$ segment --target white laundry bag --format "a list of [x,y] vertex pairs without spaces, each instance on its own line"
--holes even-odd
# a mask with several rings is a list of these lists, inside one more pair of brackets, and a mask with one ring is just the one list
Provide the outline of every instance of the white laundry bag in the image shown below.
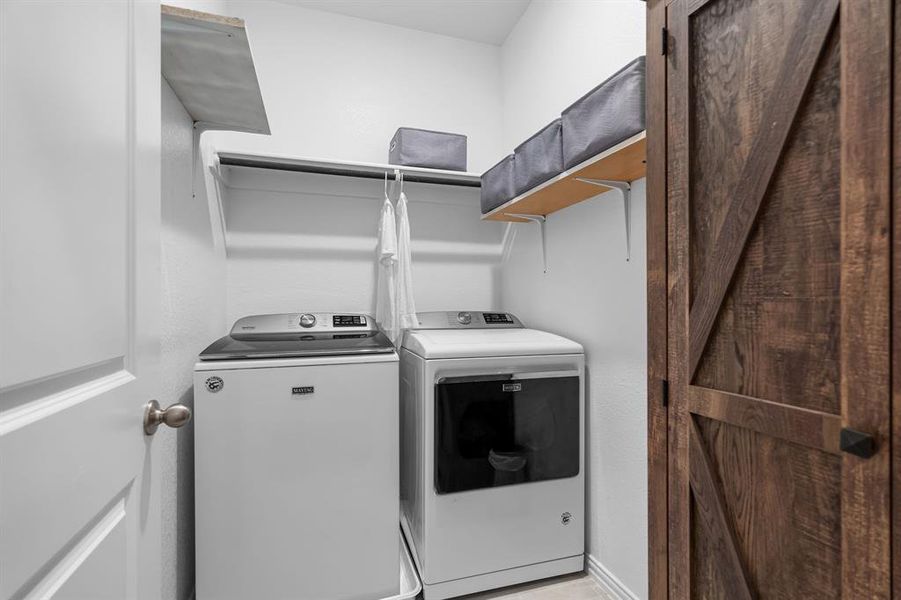
[[397,316],[396,292],[398,263],[397,256],[398,250],[395,211],[386,193],[380,219],[377,255],[378,261],[376,311],[376,320],[392,342],[396,342],[399,336],[400,327]]
[[410,226],[406,194],[402,190],[397,203],[397,292],[396,296],[398,321],[400,329],[404,329],[418,325],[416,321],[416,310],[413,291],[412,268],[412,260]]

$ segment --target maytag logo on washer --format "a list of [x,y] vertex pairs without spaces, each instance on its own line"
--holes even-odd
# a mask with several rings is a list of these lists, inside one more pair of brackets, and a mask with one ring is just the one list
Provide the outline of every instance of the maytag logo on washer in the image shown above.
[[518,392],[522,390],[522,383],[506,383],[502,385],[502,392]]
[[298,387],[292,387],[292,394],[297,395],[302,395],[313,394],[315,390],[314,386],[302,386]]
[[212,376],[206,379],[205,384],[208,391],[212,393],[217,393],[224,387],[224,383],[223,379],[217,376]]

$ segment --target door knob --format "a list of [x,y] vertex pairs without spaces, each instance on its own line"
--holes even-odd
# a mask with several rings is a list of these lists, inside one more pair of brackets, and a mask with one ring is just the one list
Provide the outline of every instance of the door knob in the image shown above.
[[144,430],[146,435],[153,435],[157,430],[161,423],[173,428],[179,428],[186,424],[192,417],[191,410],[186,406],[182,404],[173,404],[165,409],[161,409],[159,403],[155,400],[151,400],[146,404],[144,415]]

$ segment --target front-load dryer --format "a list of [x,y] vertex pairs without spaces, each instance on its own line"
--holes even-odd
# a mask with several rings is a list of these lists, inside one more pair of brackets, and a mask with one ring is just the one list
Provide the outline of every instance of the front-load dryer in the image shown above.
[[401,382],[401,524],[411,546],[423,583],[425,600],[436,600],[582,570],[584,566],[584,355],[582,345],[557,335],[524,327],[516,317],[507,313],[461,311],[418,314],[419,327],[406,331],[400,354]]
[[391,343],[367,314],[306,313],[252,316],[238,320],[228,335],[205,349],[195,367],[195,466],[196,596],[198,600],[290,599],[295,600],[369,600],[394,596],[399,590],[398,358]]

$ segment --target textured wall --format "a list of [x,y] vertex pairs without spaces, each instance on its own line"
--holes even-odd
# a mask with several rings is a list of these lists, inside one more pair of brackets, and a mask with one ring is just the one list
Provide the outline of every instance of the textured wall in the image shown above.
[[[585,345],[587,358],[589,423],[588,481],[590,513],[587,548],[591,558],[636,595],[646,597],[647,582],[646,499],[646,336],[644,179],[634,183],[632,226],[632,262],[626,262],[623,206],[615,191],[553,214],[547,221],[549,273],[542,273],[536,227],[517,223],[508,262],[503,265],[501,295],[503,306],[525,320],[527,324],[572,338]],[[564,108],[636,56],[644,54],[644,3],[633,0],[534,0],[502,48],[504,143],[510,149],[561,113]]]
[[[205,132],[203,141],[218,149],[284,153],[288,155],[387,163],[387,145],[398,125],[467,133],[470,170],[479,171],[492,164],[499,152],[501,131],[500,47],[436,35],[269,1],[211,0],[178,0],[178,5],[245,18],[273,135],[269,137],[231,132]],[[248,314],[305,310],[374,311],[374,251],[383,184],[375,180],[343,180],[332,177],[271,172],[255,173],[235,171],[222,198],[226,219],[228,256],[228,322]],[[478,189],[407,184],[415,262],[414,273],[418,310],[499,308],[498,274],[505,225],[479,222]]]
[[[399,124],[457,131],[470,135],[470,170],[479,171],[491,165],[595,84],[644,51],[644,4],[635,0],[534,0],[502,49],[270,2],[179,0],[175,4],[246,18],[273,137],[211,131],[203,139],[221,148],[377,162],[385,161],[388,141]],[[513,239],[505,237],[506,226],[478,221],[478,198],[471,190],[410,186],[418,309],[501,308],[517,313],[529,324],[581,341],[588,353],[590,439],[588,473],[590,512],[588,549],[593,559],[640,597],[646,594],[645,344],[644,183],[638,181],[633,197],[633,261],[625,263],[622,203],[611,193],[553,215],[548,221],[549,274],[542,274],[535,226],[515,224]],[[176,202],[168,191],[166,174],[191,165],[190,158],[173,162],[164,150],[164,257],[169,335],[164,340],[164,368],[173,375],[166,401],[190,396],[190,365],[197,352],[243,314],[311,309],[372,311],[375,237],[381,183],[367,180],[341,182],[320,176],[269,173],[263,178],[246,174],[234,177],[223,199],[228,229],[228,266],[213,253],[205,202]],[[173,539],[181,523],[167,523]],[[168,120],[164,89],[164,133]]]
[[[214,249],[208,205],[201,185],[195,198],[192,194],[193,136],[192,120],[164,78],[162,84],[162,156],[161,255],[162,283],[161,394],[159,400],[163,407],[178,401],[193,407],[192,373],[196,356],[206,345],[225,332],[225,258]],[[194,585],[193,423],[177,430],[162,427],[155,436],[164,462],[161,469],[162,557],[163,600],[185,600],[191,596]]]
[[[333,310],[374,313],[376,231],[384,192],[383,181],[362,179],[342,179],[320,175],[234,170],[229,179],[232,186],[225,195],[228,255],[228,321],[250,314],[312,310]],[[414,259],[414,284],[417,310],[500,309],[499,268],[502,256],[504,224],[479,222],[478,189],[406,184],[405,191],[408,196]]]
[[177,0],[171,3],[245,19],[261,88],[272,132],[272,137],[230,132],[216,132],[209,135],[216,147],[380,163],[387,162],[388,143],[399,125],[462,133],[469,136],[469,169],[478,173],[490,166],[501,145],[499,47],[263,0]]

